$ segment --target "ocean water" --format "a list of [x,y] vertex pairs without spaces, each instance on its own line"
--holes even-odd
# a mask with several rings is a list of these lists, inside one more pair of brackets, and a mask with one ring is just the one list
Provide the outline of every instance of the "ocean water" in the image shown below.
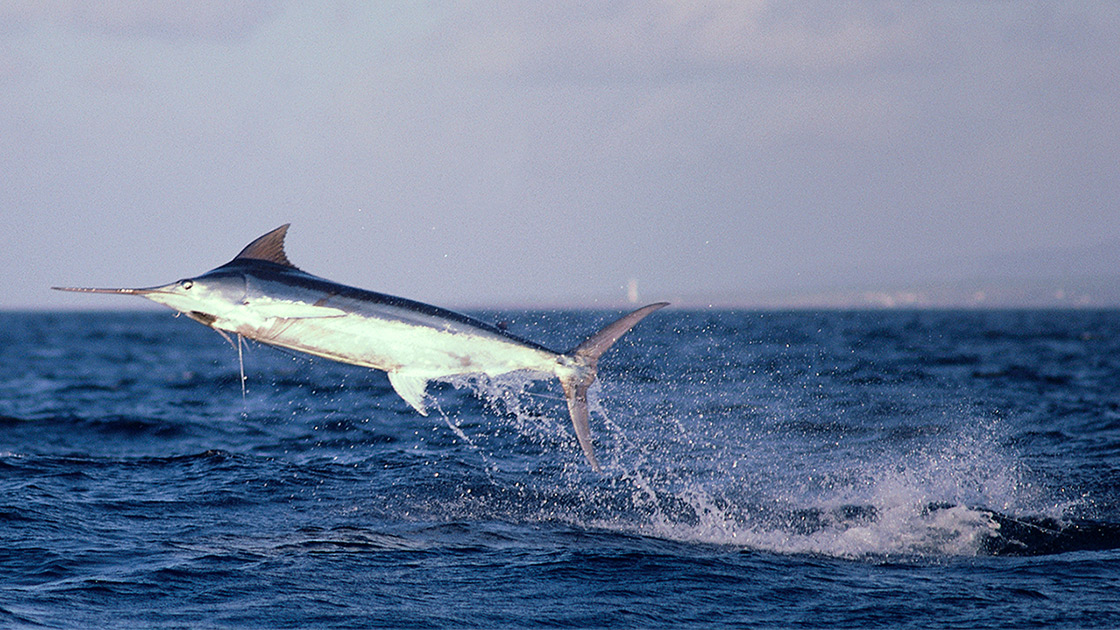
[[[384,374],[251,345],[244,354],[244,393],[236,349],[205,327],[170,313],[0,313],[0,628],[735,627],[1120,628],[1120,311],[760,312],[668,309],[649,317],[602,359],[592,427],[604,472],[589,469],[572,434],[558,383],[518,377],[436,384],[430,416],[419,416],[392,391]],[[553,348],[572,347],[618,312],[511,312],[476,314]]]

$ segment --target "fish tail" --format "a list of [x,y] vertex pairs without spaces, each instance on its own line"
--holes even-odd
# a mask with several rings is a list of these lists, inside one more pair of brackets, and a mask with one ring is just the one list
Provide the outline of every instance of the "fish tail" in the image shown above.
[[570,374],[560,378],[576,435],[583,451],[593,469],[597,471],[602,470],[592,448],[590,433],[587,392],[597,375],[598,360],[614,343],[645,317],[668,304],[667,302],[657,302],[643,307],[631,312],[606,326],[590,337],[566,355],[578,367]]

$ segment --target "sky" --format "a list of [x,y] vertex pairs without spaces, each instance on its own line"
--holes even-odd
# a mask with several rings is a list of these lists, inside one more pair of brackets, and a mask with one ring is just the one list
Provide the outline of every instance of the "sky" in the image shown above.
[[203,272],[226,262],[255,237],[288,222],[288,258],[306,271],[347,284],[451,307],[539,305],[615,306],[634,280],[641,300],[692,300],[871,279],[884,270],[937,269],[937,261],[991,261],[1025,252],[1120,244],[1120,2],[775,2],[748,0],[553,2],[338,2],[119,0],[11,0],[0,4],[0,308],[136,308],[142,299],[50,292],[49,286],[152,286]]

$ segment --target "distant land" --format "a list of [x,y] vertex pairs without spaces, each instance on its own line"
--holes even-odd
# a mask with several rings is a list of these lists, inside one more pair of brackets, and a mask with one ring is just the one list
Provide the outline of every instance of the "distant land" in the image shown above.
[[873,269],[824,270],[814,278],[801,280],[795,285],[754,290],[729,291],[721,295],[676,296],[681,305],[778,309],[785,308],[1120,308],[1120,238],[1088,246],[1031,250],[1006,254],[887,264]]
[[739,307],[772,309],[851,308],[1103,308],[1120,307],[1120,275],[1108,277],[1091,277],[1078,279],[1060,278],[1026,280],[1006,278],[950,281],[931,281],[892,285],[868,285],[782,291],[776,290],[718,296],[679,296],[676,301],[683,306]]

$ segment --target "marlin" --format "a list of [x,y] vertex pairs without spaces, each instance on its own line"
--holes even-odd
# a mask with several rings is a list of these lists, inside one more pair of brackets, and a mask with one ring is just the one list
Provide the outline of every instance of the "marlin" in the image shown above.
[[669,304],[661,301],[630,312],[598,331],[569,352],[558,352],[471,317],[425,303],[347,286],[304,272],[292,264],[284,251],[288,223],[254,240],[231,261],[201,275],[162,286],[143,288],[105,288],[51,287],[60,291],[137,295],[173,309],[223,334],[227,332],[270,345],[340,362],[385,371],[396,393],[422,415],[427,415],[425,400],[428,381],[467,374],[484,374],[491,377],[519,371],[558,379],[564,392],[570,417],[580,446],[593,470],[601,469],[592,447],[587,392],[597,375],[599,357],[644,317]]

